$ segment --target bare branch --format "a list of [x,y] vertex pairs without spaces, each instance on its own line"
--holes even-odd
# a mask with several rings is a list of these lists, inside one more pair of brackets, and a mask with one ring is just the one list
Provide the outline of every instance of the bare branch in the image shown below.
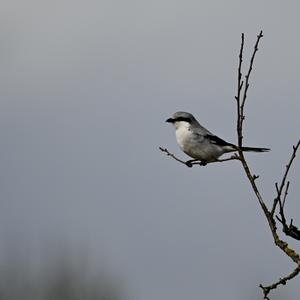
[[[243,58],[244,38],[244,34],[242,34],[241,40],[242,38],[239,56],[238,77],[238,90],[236,98],[235,96],[237,108],[237,127],[238,145],[240,149],[242,148],[243,132],[243,122],[245,118],[244,112],[244,108],[247,96],[247,93],[249,85],[249,80],[251,72],[253,68],[254,59],[257,52],[259,43],[264,34],[260,31],[259,35],[258,35],[251,58],[249,68],[247,74],[244,79],[246,79],[244,89],[242,95],[242,86],[243,88],[242,79],[242,73],[241,73]],[[245,159],[243,152],[239,149],[239,155],[244,169],[248,178],[257,197],[262,208],[267,215],[268,210],[257,187],[255,183],[255,179],[258,179],[253,175],[252,175],[249,167]]]
[[[277,282],[269,286],[265,287],[261,286],[264,292],[265,299],[268,299],[268,294],[271,289],[275,289],[280,284],[285,284],[287,280],[294,278],[299,273],[300,265],[300,256],[293,249],[289,247],[287,243],[280,239],[277,233],[276,222],[273,217],[276,206],[279,200],[283,212],[283,209],[288,191],[288,185],[286,188],[283,202],[281,202],[281,196],[290,167],[295,157],[300,141],[299,141],[297,145],[293,147],[294,150],[289,163],[286,167],[286,171],[279,187],[277,183],[276,184],[277,197],[274,201],[273,208],[270,212],[263,199],[255,182],[257,176],[251,173],[250,169],[242,151],[239,149],[239,155],[243,168],[267,220],[275,244],[298,265],[294,272]],[[238,78],[238,92],[236,98],[235,96],[238,114],[237,117],[237,131],[239,148],[242,148],[243,132],[243,122],[245,118],[244,108],[247,97],[247,93],[249,86],[249,80],[253,65],[256,53],[257,53],[260,40],[263,36],[261,31],[257,38],[247,74],[245,77],[245,84],[242,96],[241,89],[242,85],[240,72],[243,59],[243,55],[244,35],[242,35],[242,40],[239,57]],[[283,231],[287,233],[288,232],[290,236],[299,232],[294,229],[298,229],[293,225],[287,226],[285,219],[284,214],[282,214],[280,220],[283,225]]]
[[300,271],[300,266],[296,267],[294,271],[285,277],[283,278],[281,278],[276,282],[268,286],[264,286],[260,284],[259,286],[262,288],[264,296],[264,299],[270,300],[270,298],[268,296],[271,290],[275,289],[280,285],[286,285],[287,281],[292,279],[298,275]]

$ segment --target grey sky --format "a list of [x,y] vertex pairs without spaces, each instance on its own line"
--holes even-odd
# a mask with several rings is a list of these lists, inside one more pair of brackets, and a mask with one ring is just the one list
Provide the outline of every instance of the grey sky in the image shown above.
[[[183,157],[175,143],[174,130],[163,121],[177,110],[191,111],[206,128],[229,141],[235,142],[235,101],[237,62],[241,31],[246,34],[246,61],[260,28],[264,31],[252,78],[246,116],[245,145],[273,148],[269,154],[248,154],[251,166],[260,177],[259,182],[263,194],[271,201],[274,196],[274,181],[279,180],[293,144],[299,137],[299,52],[299,1],[244,1],[173,1],[169,0],[139,1],[2,1],[0,13],[0,67],[1,84],[0,137],[1,143],[0,168],[1,186],[0,237],[3,245],[17,241],[30,253],[36,253],[52,240],[63,240],[90,253],[124,278],[133,299],[145,300],[162,299],[250,299],[261,299],[258,283],[268,283],[291,271],[294,266],[274,246],[265,221],[240,167],[236,161],[200,168],[186,168],[160,153],[158,147],[163,146]],[[299,183],[300,163],[297,159],[291,174],[291,188],[287,210],[300,223]],[[275,293],[273,299],[299,300],[299,278]]]

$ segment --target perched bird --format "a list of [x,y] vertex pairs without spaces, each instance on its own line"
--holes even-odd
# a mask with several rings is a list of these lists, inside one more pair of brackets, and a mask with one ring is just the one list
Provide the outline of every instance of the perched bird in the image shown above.
[[195,119],[193,115],[187,112],[176,112],[168,119],[165,121],[173,124],[176,130],[176,139],[178,144],[182,151],[194,159],[189,161],[188,160],[187,165],[194,161],[201,161],[201,164],[204,165],[210,162],[217,161],[219,157],[225,153],[232,152],[240,150],[245,151],[260,152],[266,152],[271,150],[267,148],[245,147],[240,148],[233,144],[227,142],[215,135],[199,124],[199,122]]

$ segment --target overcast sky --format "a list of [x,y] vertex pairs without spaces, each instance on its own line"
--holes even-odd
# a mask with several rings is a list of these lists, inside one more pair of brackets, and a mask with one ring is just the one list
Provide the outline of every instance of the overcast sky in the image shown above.
[[[182,1],[166,0],[138,1],[130,0],[70,1],[30,0],[24,1],[8,0],[1,3],[0,16],[0,138],[1,142],[0,169],[1,202],[0,217],[1,253],[13,245],[34,256],[53,242],[66,243],[84,250],[94,259],[105,264],[122,278],[133,300],[169,300],[262,299],[259,283],[268,284],[293,270],[294,264],[274,246],[267,224],[238,162],[229,162],[201,167],[187,168],[162,154],[157,148],[162,145],[182,158],[187,158],[177,147],[173,128],[164,122],[174,112],[180,110],[191,112],[209,130],[230,142],[236,142],[235,121],[236,76],[241,33],[245,32],[245,64],[260,29],[265,32],[257,56],[247,102],[244,141],[247,145],[273,148],[269,154],[247,154],[253,172],[260,175],[258,184],[269,205],[275,196],[274,182],[280,180],[292,146],[299,138],[299,85],[300,71],[299,1]],[[291,185],[286,211],[300,226],[300,160],[296,160],[290,175]],[[300,282],[300,277],[276,291],[272,299],[299,300]],[[290,244],[300,248],[294,241]]]

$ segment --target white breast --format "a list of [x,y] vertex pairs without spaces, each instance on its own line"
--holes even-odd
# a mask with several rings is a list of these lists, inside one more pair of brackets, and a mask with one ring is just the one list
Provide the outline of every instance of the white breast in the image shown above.
[[183,152],[195,159],[203,161],[207,161],[207,162],[216,160],[218,157],[224,153],[224,150],[219,146],[215,144],[210,142],[209,140],[198,134],[193,133],[193,132],[190,128],[190,124],[186,122],[182,121],[175,124],[176,130],[176,139],[178,144]]

